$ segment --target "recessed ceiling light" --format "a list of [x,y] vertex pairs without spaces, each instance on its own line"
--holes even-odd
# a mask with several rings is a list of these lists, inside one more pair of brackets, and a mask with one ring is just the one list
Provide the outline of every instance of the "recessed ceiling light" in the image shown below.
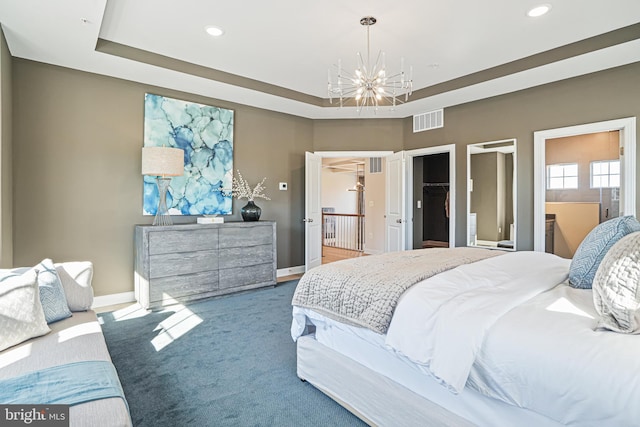
[[210,35],[216,37],[220,36],[224,34],[224,32],[221,28],[213,26],[207,26],[206,28],[205,26],[205,31]]
[[547,13],[551,10],[551,5],[547,4],[543,4],[535,7],[531,9],[527,12],[527,16],[532,17],[538,17],[543,15]]

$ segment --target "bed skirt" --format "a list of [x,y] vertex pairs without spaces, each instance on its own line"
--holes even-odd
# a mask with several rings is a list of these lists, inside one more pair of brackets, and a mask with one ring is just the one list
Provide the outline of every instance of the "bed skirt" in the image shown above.
[[297,376],[310,383],[368,424],[374,426],[408,426],[423,427],[427,425],[435,427],[470,427],[474,424],[407,389],[385,376],[372,371],[358,363],[316,341],[312,335],[305,335],[297,340]]

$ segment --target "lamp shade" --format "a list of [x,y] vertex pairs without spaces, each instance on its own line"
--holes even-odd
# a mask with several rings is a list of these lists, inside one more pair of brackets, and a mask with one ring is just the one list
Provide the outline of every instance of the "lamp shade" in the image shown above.
[[142,175],[163,176],[179,176],[184,174],[184,152],[182,149],[166,147],[142,147]]

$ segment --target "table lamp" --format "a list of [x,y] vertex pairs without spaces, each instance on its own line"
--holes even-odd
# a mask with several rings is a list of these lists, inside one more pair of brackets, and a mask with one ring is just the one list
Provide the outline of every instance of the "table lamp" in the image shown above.
[[156,215],[154,220],[153,225],[167,226],[172,225],[172,221],[166,205],[166,193],[172,176],[181,176],[184,172],[184,152],[182,149],[166,147],[142,147],[142,175],[157,176],[156,180],[159,194],[159,201]]

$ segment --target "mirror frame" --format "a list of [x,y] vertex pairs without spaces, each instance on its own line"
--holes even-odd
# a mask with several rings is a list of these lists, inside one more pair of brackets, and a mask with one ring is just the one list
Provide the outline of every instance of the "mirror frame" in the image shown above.
[[[507,139],[470,144],[467,145],[467,173],[466,188],[467,198],[466,221],[466,246],[509,251],[517,251],[517,204],[518,206],[517,187],[518,180],[517,173],[517,138],[509,138]],[[479,147],[490,145],[503,145],[507,143],[512,143],[513,147],[513,209],[514,213],[513,218],[513,248],[495,246],[471,244],[470,220],[471,208],[471,194],[472,190],[471,169],[471,153]],[[486,150],[489,152],[498,150]]]

